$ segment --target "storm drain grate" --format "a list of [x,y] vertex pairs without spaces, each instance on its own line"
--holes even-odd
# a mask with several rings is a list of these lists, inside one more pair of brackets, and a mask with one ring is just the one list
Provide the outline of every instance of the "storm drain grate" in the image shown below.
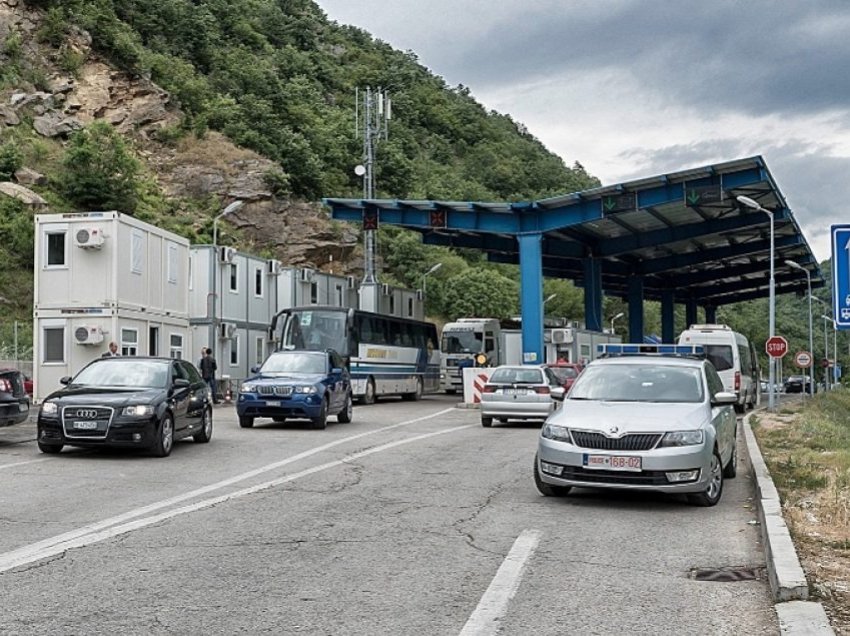
[[689,577],[698,581],[721,582],[735,582],[759,580],[764,578],[764,569],[756,567],[722,567],[720,568],[695,568],[690,571]]

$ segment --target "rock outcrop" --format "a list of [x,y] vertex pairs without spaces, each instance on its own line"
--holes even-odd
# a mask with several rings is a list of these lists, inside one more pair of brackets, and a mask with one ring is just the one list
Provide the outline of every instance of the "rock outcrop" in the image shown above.
[[21,185],[10,182],[0,182],[0,193],[11,197],[23,202],[26,205],[38,208],[46,205],[46,201],[41,196],[29,189]]

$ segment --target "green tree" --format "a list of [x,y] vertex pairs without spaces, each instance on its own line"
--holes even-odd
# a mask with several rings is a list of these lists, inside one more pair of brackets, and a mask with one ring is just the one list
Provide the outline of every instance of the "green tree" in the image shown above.
[[95,122],[73,135],[62,161],[62,170],[59,181],[60,189],[69,201],[83,208],[107,210],[112,209],[131,214],[135,211],[137,205],[139,164],[126,145],[122,137],[107,122]]
[[22,165],[23,158],[21,153],[16,144],[12,143],[6,143],[0,147],[0,181],[7,181],[11,179],[14,174]]
[[518,312],[519,283],[496,272],[477,268],[470,268],[447,281],[444,301],[450,312],[446,317],[452,320],[461,317],[484,317],[507,318]]

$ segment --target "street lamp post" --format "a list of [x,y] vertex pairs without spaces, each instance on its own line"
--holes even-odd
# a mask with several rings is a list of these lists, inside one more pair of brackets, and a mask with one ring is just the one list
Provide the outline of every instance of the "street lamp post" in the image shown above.
[[811,286],[811,276],[808,270],[794,261],[786,260],[785,264],[794,269],[800,270],[806,275],[807,281],[808,311],[809,348],[811,359],[811,363],[809,367],[810,386],[809,391],[810,395],[814,395],[814,362],[813,337],[812,303]]
[[543,302],[543,306],[553,299],[558,295],[557,293],[553,293],[546,297]]
[[426,278],[441,268],[443,264],[442,262],[439,262],[434,265],[422,276],[423,308],[423,317],[425,313],[426,291]]
[[611,322],[610,320],[611,329],[611,333],[614,334],[614,324],[616,320],[624,316],[626,314],[623,312],[619,312],[619,313],[612,317]]
[[[737,201],[742,204],[750,208],[763,212],[769,216],[770,220],[770,267],[769,290],[769,336],[772,338],[775,334],[775,297],[774,254],[774,213],[761,206],[757,201],[745,196],[737,196]],[[769,359],[769,398],[768,407],[771,412],[775,409],[776,360],[771,356]]]
[[[829,357],[828,340],[827,321],[832,321],[831,317],[824,315],[821,316],[824,321],[824,358],[828,364]],[[829,390],[830,385],[829,376],[829,364],[824,369],[824,387],[825,391]]]
[[214,350],[214,357],[218,358],[218,340],[217,336],[218,330],[216,311],[219,296],[218,289],[219,280],[217,275],[219,267],[218,242],[217,244],[218,233],[218,223],[220,219],[242,208],[245,202],[241,200],[237,200],[232,202],[218,215],[214,218],[213,229],[213,249],[212,262],[213,270],[211,320],[213,329],[212,346]]

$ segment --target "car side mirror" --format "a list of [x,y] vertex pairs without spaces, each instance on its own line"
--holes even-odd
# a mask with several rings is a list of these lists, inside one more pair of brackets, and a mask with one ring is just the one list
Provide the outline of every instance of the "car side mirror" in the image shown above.
[[251,373],[255,373],[255,374],[260,372],[260,367],[258,366],[254,366],[250,368]]
[[719,392],[714,395],[712,401],[712,405],[720,405],[735,404],[738,400],[737,394],[730,392]]
[[174,388],[186,388],[191,386],[191,382],[184,378],[176,378],[173,383]]
[[566,390],[564,387],[555,387],[551,389],[551,395],[554,400],[561,401],[565,400]]
[[70,376],[64,376],[58,381],[63,385],[67,385],[71,383],[72,377]]

